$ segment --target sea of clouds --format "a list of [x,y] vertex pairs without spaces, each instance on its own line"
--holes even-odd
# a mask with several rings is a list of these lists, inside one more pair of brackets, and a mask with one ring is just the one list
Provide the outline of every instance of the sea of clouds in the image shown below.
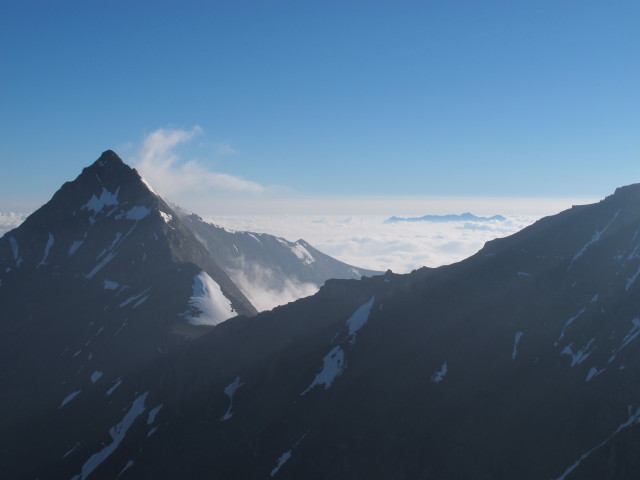
[[[424,221],[384,223],[388,216],[378,215],[353,215],[349,216],[331,215],[232,215],[226,216],[205,216],[205,220],[232,230],[241,230],[272,234],[292,241],[303,239],[319,250],[337,259],[354,266],[381,271],[391,270],[397,273],[406,273],[423,266],[435,267],[459,261],[477,252],[487,241],[512,234],[529,225],[539,218],[535,216],[505,216],[505,220],[474,222],[463,221],[437,222]],[[28,214],[11,212],[5,213],[0,212],[0,236],[21,224]]]
[[244,230],[271,234],[291,240],[303,239],[322,252],[351,265],[381,271],[391,270],[397,273],[406,273],[423,266],[435,267],[459,261],[477,252],[487,241],[512,234],[529,225],[539,218],[531,216],[506,216],[504,221],[497,220],[477,222],[454,221],[450,222],[432,222],[428,221],[385,223],[388,216],[372,215],[337,216],[298,215],[207,216],[205,220],[232,230]]
[[[477,252],[487,241],[512,234],[534,222],[539,217],[527,216],[505,216],[505,220],[432,222],[426,221],[385,223],[389,216],[379,215],[230,215],[204,217],[207,221],[236,231],[241,230],[272,234],[292,241],[303,239],[322,252],[351,265],[378,271],[392,270],[397,273],[406,273],[424,266],[435,267],[459,261]],[[236,283],[259,310],[268,310],[275,307],[315,293],[318,286],[298,282],[294,277],[283,285],[273,285],[273,273],[255,266],[244,265],[230,273]],[[19,225],[28,215],[20,213],[0,213],[0,236]]]

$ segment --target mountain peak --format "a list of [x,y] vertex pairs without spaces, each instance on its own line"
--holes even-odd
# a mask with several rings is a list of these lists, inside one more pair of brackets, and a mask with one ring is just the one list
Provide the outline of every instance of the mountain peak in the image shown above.
[[50,201],[25,220],[25,225],[35,223],[48,226],[50,222],[71,221],[78,215],[92,222],[96,220],[95,215],[99,213],[108,216],[122,213],[123,208],[139,206],[150,210],[157,202],[159,197],[146,185],[136,170],[128,165],[112,150],[107,150],[94,162],[89,166],[85,167],[76,179],[65,183],[53,196]]
[[124,163],[118,155],[114,151],[109,149],[109,150],[104,151],[96,162],[94,162],[94,165],[99,166],[105,166],[111,163],[122,164]]
[[[146,184],[142,179],[137,171],[126,163],[112,150],[106,150],[101,155],[94,163],[83,169],[81,175],[73,182],[90,192],[98,195],[105,189],[111,192],[125,185],[141,194],[145,195],[149,192],[156,194]],[[139,187],[144,187],[141,191]]]
[[122,172],[126,171],[128,172],[134,170],[133,168],[129,166],[112,150],[106,150],[101,155],[93,164],[83,170],[88,170],[92,172],[101,171]]

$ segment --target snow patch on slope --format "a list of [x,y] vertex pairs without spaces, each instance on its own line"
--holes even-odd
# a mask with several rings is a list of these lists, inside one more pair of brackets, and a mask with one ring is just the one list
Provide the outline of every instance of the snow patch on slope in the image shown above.
[[316,376],[312,382],[300,395],[304,395],[317,385],[324,385],[325,389],[328,389],[336,378],[341,374],[345,366],[344,352],[340,346],[335,346],[323,359],[323,365],[321,371]]
[[581,462],[587,458],[592,453],[605,445],[609,442],[622,430],[634,424],[640,423],[640,408],[639,406],[635,413],[631,414],[625,422],[618,426],[618,428],[607,438],[592,448],[581,455],[573,464],[566,468],[562,475],[556,478],[555,480],[563,480],[574,470],[579,466]]
[[19,246],[17,240],[13,237],[9,237],[9,240],[12,251],[16,265],[19,269],[21,262],[22,264],[22,260],[19,255]]
[[595,340],[593,337],[589,342],[580,349],[577,353],[573,353],[572,348],[572,343],[564,348],[561,353],[565,355],[568,355],[572,357],[572,360],[570,366],[572,367],[581,363],[589,357],[591,353],[588,349]]
[[72,256],[84,242],[84,238],[83,240],[79,240],[73,241],[69,248],[68,253],[69,256]]
[[283,465],[291,458],[291,450],[289,450],[285,452],[278,458],[276,465],[272,470],[270,474],[271,477],[275,476]]
[[609,359],[607,363],[611,363],[615,358],[618,353],[637,337],[640,333],[640,318],[633,318],[632,321],[633,325],[631,329],[623,339],[619,347],[618,347],[612,351],[612,355]]
[[150,425],[154,423],[157,415],[164,405],[162,403],[151,410],[148,415],[147,420],[147,425]]
[[120,378],[118,378],[114,385],[110,387],[107,391],[105,395],[108,396],[110,396],[122,383],[122,379]]
[[615,214],[612,220],[601,230],[597,230],[594,234],[592,238],[574,255],[570,263],[569,268],[570,268],[576,260],[583,256],[586,251],[590,246],[599,241],[602,235],[607,231],[610,226],[616,219],[621,211],[618,210]]
[[291,449],[283,453],[278,459],[275,466],[272,470],[270,474],[271,477],[275,476],[279,471],[282,466],[291,458],[292,452],[299,444],[304,438],[306,435],[305,433],[293,446]]
[[164,223],[170,224],[168,223],[172,220],[173,216],[162,211],[159,211],[159,213],[164,221],[166,222]]
[[103,187],[102,191],[98,197],[94,194],[89,200],[82,208],[83,209],[91,210],[95,213],[100,212],[104,207],[109,206],[114,206],[118,204],[119,186],[113,194]]
[[347,324],[349,331],[349,336],[351,337],[351,341],[355,341],[356,335],[359,330],[367,323],[370,312],[375,300],[375,295],[370,300],[358,308],[354,314],[347,320]]
[[148,181],[142,177],[140,178],[143,183],[148,189],[150,192],[157,196],[158,195],[157,192],[156,192]]
[[66,396],[62,401],[59,407],[60,410],[63,407],[78,395],[81,393],[81,390],[76,390],[78,391],[75,391]]
[[522,337],[523,333],[522,331],[518,331],[515,335],[513,348],[512,353],[512,359],[516,360],[515,359],[517,355],[517,347]]
[[310,265],[316,261],[316,260],[311,254],[304,246],[299,243],[296,243],[295,246],[290,247],[290,249],[294,254],[302,263],[306,265]]
[[442,365],[439,371],[436,372],[432,375],[431,380],[434,383],[438,383],[442,382],[448,371],[448,368],[446,360]]
[[584,313],[585,313],[586,309],[582,308],[577,314],[571,317],[566,321],[564,326],[556,343],[557,346],[557,344],[565,335],[567,328],[578,318]]
[[220,287],[205,271],[198,273],[194,278],[193,293],[188,303],[190,309],[183,316],[193,325],[216,325],[236,315],[229,300],[224,295]]
[[53,245],[55,240],[53,236],[50,232],[49,234],[47,244],[46,244],[43,257],[41,261],[38,264],[36,268],[38,268],[46,264],[46,261],[49,254],[50,250]]
[[131,296],[121,303],[119,304],[119,308],[125,307],[126,306],[132,302],[138,299],[149,292],[150,291],[152,287],[148,287],[148,288],[137,294]]
[[127,432],[133,423],[145,410],[144,404],[148,393],[148,391],[134,399],[132,406],[120,422],[111,428],[109,432],[112,442],[101,450],[93,455],[83,464],[80,475],[76,475],[72,480],[84,480],[104,461],[114,452],[125,437]]
[[136,206],[127,211],[125,218],[131,220],[139,221],[148,216],[150,212],[150,209],[144,206]]
[[111,252],[97,265],[87,274],[84,276],[88,279],[91,279],[97,273],[105,266],[115,257],[116,253],[117,252]]
[[224,392],[229,398],[230,402],[228,409],[224,415],[220,419],[221,422],[230,419],[232,416],[233,397],[234,397],[236,391],[245,383],[241,381],[240,376],[236,376],[233,382],[225,387]]
[[629,290],[640,274],[640,266],[639,266],[636,272],[630,277],[628,279],[625,286],[625,291],[629,291]]
[[105,279],[103,282],[103,286],[105,290],[114,290],[118,288],[119,286],[119,284],[117,282],[108,280],[109,279]]
[[588,382],[593,378],[603,372],[606,369],[598,369],[595,367],[591,367],[591,368],[588,373],[586,378],[586,382]]

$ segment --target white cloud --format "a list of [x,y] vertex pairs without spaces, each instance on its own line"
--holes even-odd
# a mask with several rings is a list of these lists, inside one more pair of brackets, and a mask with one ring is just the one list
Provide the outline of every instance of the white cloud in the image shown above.
[[281,305],[315,294],[319,288],[315,284],[299,282],[294,278],[283,278],[268,268],[264,268],[258,265],[245,262],[244,258],[240,257],[237,261],[239,267],[229,272],[230,277],[259,311],[269,310]]
[[[148,135],[143,141],[137,152],[132,158],[132,162],[140,173],[161,195],[166,196],[173,201],[180,203],[182,196],[191,197],[197,195],[205,198],[209,195],[230,194],[245,194],[258,195],[265,192],[266,188],[259,184],[233,175],[214,171],[206,167],[196,160],[183,161],[176,152],[176,147],[189,141],[203,132],[199,126],[195,126],[191,130],[173,129],[158,129]],[[227,153],[235,152],[230,145],[223,144]]]
[[0,236],[4,235],[7,232],[19,226],[26,218],[30,214],[24,213],[4,212],[0,212]]
[[[349,264],[360,267],[383,271],[389,268],[398,273],[406,273],[423,266],[434,267],[459,261],[477,252],[487,241],[512,234],[535,221],[539,217],[527,216],[507,216],[507,220],[477,223],[465,222],[453,222],[443,223],[419,222],[383,223],[387,216],[361,215],[349,216],[258,215],[254,216],[216,216],[206,218],[217,224],[236,230],[248,230],[269,233],[292,240],[302,238],[321,251]],[[472,225],[482,227],[475,230]]]

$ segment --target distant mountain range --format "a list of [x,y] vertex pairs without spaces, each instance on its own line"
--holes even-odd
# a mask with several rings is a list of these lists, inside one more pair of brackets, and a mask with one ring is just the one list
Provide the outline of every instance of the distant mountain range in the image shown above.
[[[640,185],[624,186],[598,204],[577,207],[543,219],[512,236],[488,242],[476,255],[456,264],[399,275],[393,274],[325,282],[317,294],[256,315],[256,310],[174,210],[143,186],[137,174],[107,153],[17,228],[0,239],[0,409],[0,464],[5,478],[122,479],[206,479],[446,478],[537,479],[631,479],[640,476],[640,386],[638,382],[640,354]],[[237,315],[214,326],[199,325],[228,308]],[[300,245],[318,262],[320,258],[303,243],[281,244],[290,251]]]
[[491,217],[480,217],[467,212],[462,214],[432,215],[425,215],[421,217],[399,217],[393,216],[384,221],[385,223],[408,222],[419,222],[423,221],[432,222],[448,222],[469,221],[476,222],[499,221],[505,221],[506,217],[499,215],[495,215]]

